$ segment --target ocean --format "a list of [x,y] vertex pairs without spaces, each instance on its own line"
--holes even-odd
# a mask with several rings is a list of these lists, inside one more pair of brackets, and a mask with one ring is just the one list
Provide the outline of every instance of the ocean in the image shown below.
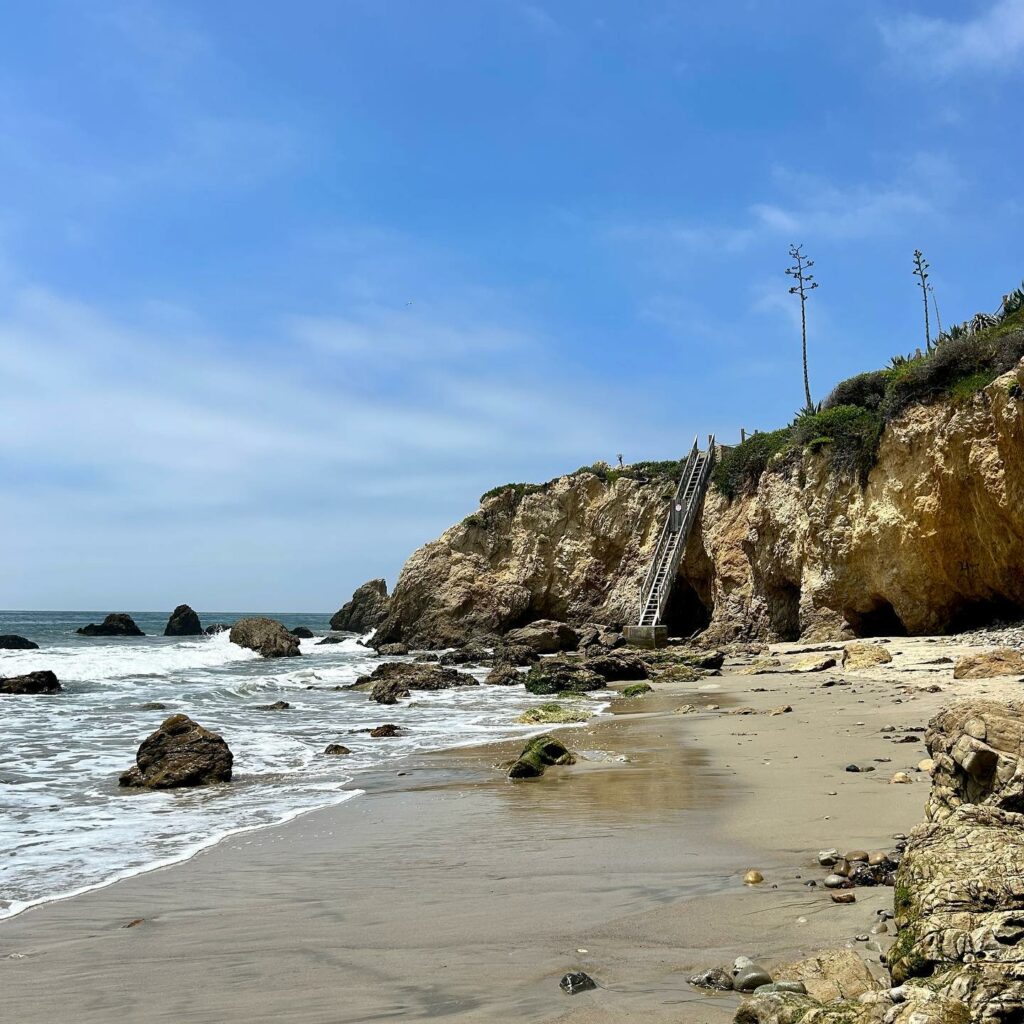
[[[104,612],[0,612],[0,634],[20,634],[41,645],[38,651],[0,651],[0,677],[49,668],[59,677],[65,692],[51,696],[3,696],[0,705],[0,919],[42,902],[64,897],[188,857],[230,834],[283,822],[306,811],[357,797],[359,775],[410,753],[524,735],[538,729],[515,724],[517,716],[538,700],[519,688],[485,686],[424,693],[393,706],[378,706],[363,693],[331,689],[371,671],[381,661],[349,633],[342,644],[316,645],[329,631],[327,614],[264,612],[291,627],[307,625],[317,638],[301,641],[301,658],[266,660],[229,642],[228,634],[187,638],[162,637],[169,613],[131,612],[145,638],[88,638],[75,635],[77,627],[104,619]],[[235,757],[232,783],[189,790],[153,792],[119,789],[118,774],[133,764],[138,745],[166,717],[179,711],[224,736]],[[354,731],[386,723],[402,725],[404,736],[376,740]],[[203,623],[233,622],[247,612],[199,612]],[[345,758],[323,755],[328,743],[342,743],[354,752]],[[289,711],[260,711],[257,705],[289,701]],[[166,704],[166,710],[144,710],[149,702]]]

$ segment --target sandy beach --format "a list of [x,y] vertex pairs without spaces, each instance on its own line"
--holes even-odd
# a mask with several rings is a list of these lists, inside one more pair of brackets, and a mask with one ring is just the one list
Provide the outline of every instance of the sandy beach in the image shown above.
[[[521,743],[412,757],[397,767],[358,779],[364,795],[281,826],[237,836],[184,863],[25,913],[0,925],[0,976],[6,1020],[22,1022],[412,1021],[723,1022],[731,1020],[739,997],[704,995],[687,984],[689,973],[747,954],[768,964],[827,947],[855,946],[876,964],[885,936],[857,943],[893,899],[890,888],[856,889],[856,904],[836,907],[825,889],[804,884],[825,874],[814,859],[821,847],[884,849],[921,819],[929,778],[913,769],[926,753],[922,742],[898,742],[958,694],[1006,696],[1014,681],[953,683],[951,664],[934,661],[956,651],[952,640],[889,641],[893,663],[863,672],[740,674],[729,666],[698,684],[659,684],[649,697],[617,703],[615,714],[557,734],[581,756],[575,767],[550,769],[542,780],[511,785],[493,765],[513,757]],[[557,988],[560,975],[576,968],[593,975],[599,989],[568,998]],[[762,886],[743,886],[743,873],[753,867],[764,873]],[[913,785],[889,784],[894,771],[912,772]],[[847,773],[848,763],[877,770]]]

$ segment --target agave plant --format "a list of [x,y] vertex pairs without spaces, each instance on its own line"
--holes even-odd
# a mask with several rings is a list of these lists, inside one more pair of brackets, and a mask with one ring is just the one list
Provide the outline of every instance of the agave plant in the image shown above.
[[1024,306],[1024,283],[1022,286],[1016,289],[1004,297],[1003,303],[1001,309],[1002,318],[1020,311]]

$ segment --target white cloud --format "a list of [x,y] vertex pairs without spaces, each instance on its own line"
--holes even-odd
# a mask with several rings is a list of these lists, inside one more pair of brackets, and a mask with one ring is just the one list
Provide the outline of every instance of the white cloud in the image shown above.
[[945,74],[970,70],[1001,73],[1024,56],[1024,0],[999,0],[974,18],[964,21],[953,21],[942,18],[911,14],[885,20],[880,25],[883,40],[898,60],[917,71],[929,74]]

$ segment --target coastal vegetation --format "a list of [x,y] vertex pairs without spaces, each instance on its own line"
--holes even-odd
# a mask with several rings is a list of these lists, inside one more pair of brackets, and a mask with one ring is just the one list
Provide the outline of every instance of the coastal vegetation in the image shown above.
[[1024,286],[1005,298],[1001,317],[987,326],[972,330],[973,324],[953,326],[931,345],[931,350],[893,358],[888,368],[859,374],[837,384],[826,400],[818,406],[802,410],[788,426],[772,431],[755,433],[740,444],[725,451],[716,466],[712,482],[730,499],[752,491],[769,468],[783,470],[804,452],[822,455],[834,473],[865,483],[875,462],[884,427],[912,406],[967,400],[1024,359]]

